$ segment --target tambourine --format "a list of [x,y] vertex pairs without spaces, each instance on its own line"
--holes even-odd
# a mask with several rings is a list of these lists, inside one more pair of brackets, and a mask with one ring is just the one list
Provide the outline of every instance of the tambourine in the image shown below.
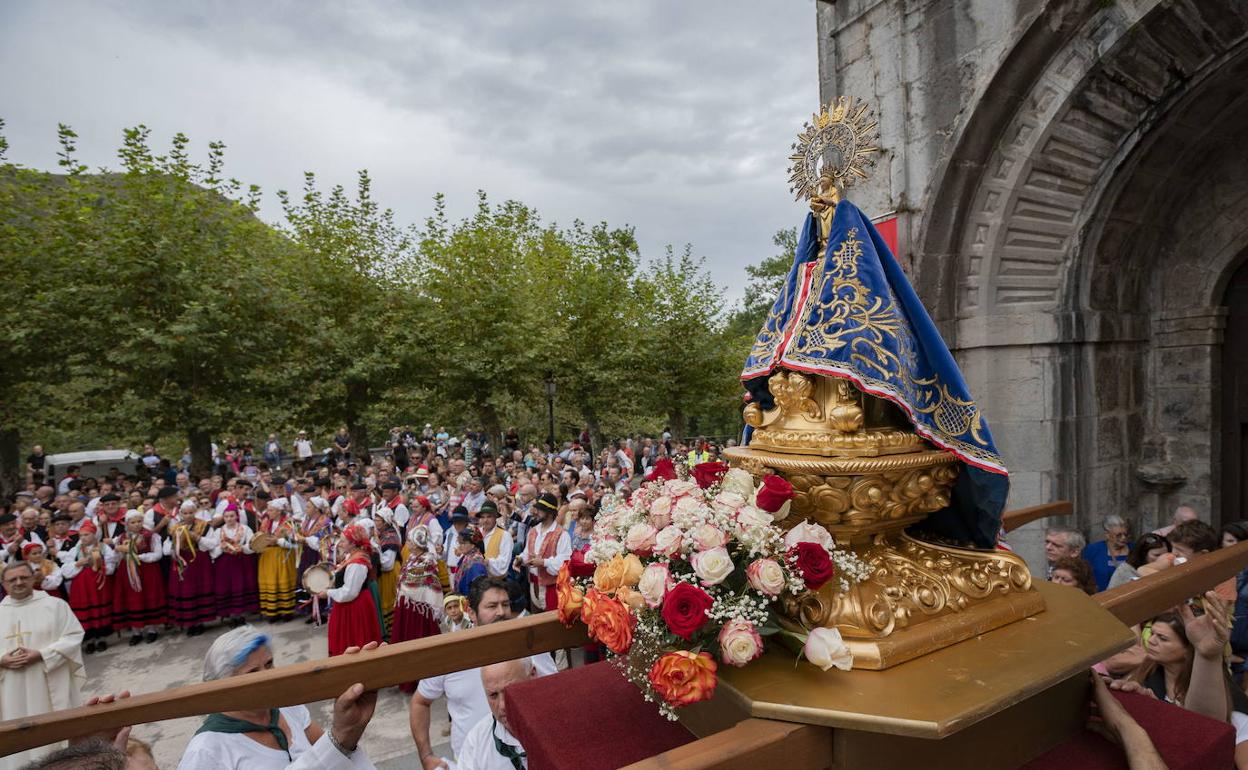
[[273,535],[266,532],[259,532],[254,535],[250,542],[250,548],[255,553],[261,553],[277,543],[277,539]]
[[306,569],[302,578],[302,585],[310,594],[317,595],[325,592],[333,587],[334,580],[332,566],[327,563],[319,563]]

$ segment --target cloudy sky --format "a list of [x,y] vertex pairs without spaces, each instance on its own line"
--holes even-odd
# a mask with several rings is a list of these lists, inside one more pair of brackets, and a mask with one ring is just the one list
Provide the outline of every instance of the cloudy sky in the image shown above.
[[452,216],[468,215],[481,188],[495,201],[514,197],[559,223],[581,220],[635,225],[645,255],[658,256],[666,244],[691,244],[732,299],[741,295],[745,266],[772,253],[771,234],[799,223],[803,211],[787,190],[786,155],[795,134],[818,105],[814,0],[658,0],[476,3],[363,0],[356,2],[14,2],[0,3],[0,115],[6,122],[10,160],[30,167],[55,168],[57,122],[69,123],[78,133],[84,162],[113,167],[123,127],[145,123],[160,149],[175,131],[187,132],[201,154],[210,139],[226,142],[229,175],[265,188],[267,217],[277,214],[273,190],[299,188],[304,170],[314,170],[324,183],[351,183],[356,169],[369,168],[378,198],[406,222],[422,222],[435,192],[446,192]]

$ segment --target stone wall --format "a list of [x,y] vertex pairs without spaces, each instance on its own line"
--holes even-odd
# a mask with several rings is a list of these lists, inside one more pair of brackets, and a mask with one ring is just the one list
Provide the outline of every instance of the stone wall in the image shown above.
[[[880,115],[883,156],[875,176],[850,194],[868,213],[900,212],[901,259],[962,366],[1012,473],[1011,508],[1062,498],[1075,500],[1078,522],[1095,537],[1104,514],[1126,514],[1142,528],[1160,524],[1179,501],[1194,503],[1211,521],[1219,518],[1216,396],[1222,320],[1220,285],[1248,248],[1248,185],[1233,137],[1248,131],[1248,105],[1240,85],[1248,75],[1248,11],[1230,0],[1007,1],[1001,0],[841,0],[816,3],[822,96],[855,95],[874,101]],[[1040,524],[1010,538],[1035,565],[1040,558]]]

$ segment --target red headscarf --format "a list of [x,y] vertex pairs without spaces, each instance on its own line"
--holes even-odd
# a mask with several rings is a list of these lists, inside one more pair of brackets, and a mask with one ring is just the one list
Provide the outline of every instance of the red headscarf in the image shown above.
[[346,527],[342,534],[349,543],[364,550],[371,550],[371,541],[368,531],[363,527],[357,524],[353,524]]

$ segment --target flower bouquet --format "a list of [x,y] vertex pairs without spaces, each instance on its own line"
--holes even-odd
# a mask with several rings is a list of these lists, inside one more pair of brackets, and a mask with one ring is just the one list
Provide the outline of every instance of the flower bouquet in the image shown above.
[[794,489],[782,477],[770,475],[757,488],[750,473],[718,463],[704,463],[679,476],[673,467],[639,487],[628,504],[604,501],[584,563],[593,572],[576,577],[565,563],[556,584],[560,620],[569,626],[578,620],[586,624],[590,637],[624,660],[626,676],[671,719],[675,709],[713,696],[719,665],[744,666],[763,654],[765,636],[785,633],[802,641],[804,657],[824,669],[850,669],[852,658],[836,629],[819,628],[803,636],[781,629],[776,622],[776,606],[785,595],[798,595],[837,580],[842,591],[867,576],[869,568],[848,551],[837,549],[827,530],[804,521],[785,532],[775,523],[787,517]]

